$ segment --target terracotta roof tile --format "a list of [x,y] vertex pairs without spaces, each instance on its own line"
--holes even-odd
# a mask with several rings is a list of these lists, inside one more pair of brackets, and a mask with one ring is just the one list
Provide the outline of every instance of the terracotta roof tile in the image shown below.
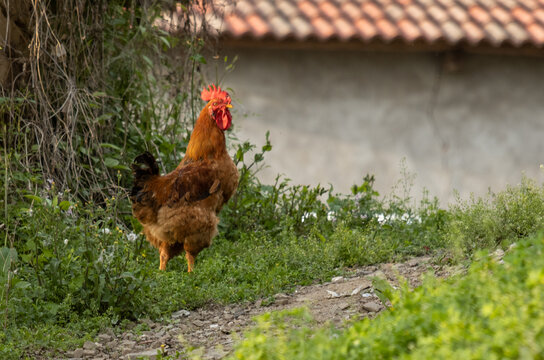
[[518,24],[516,23],[511,23],[506,26],[506,29],[510,36],[512,40],[511,40],[515,45],[519,45],[523,43],[524,41],[528,40],[529,36],[528,32]]
[[411,21],[407,19],[402,19],[404,20],[399,21],[398,25],[402,35],[409,41],[413,41],[418,38],[422,36],[421,29],[417,26]]
[[302,17],[297,17],[292,20],[291,23],[292,26],[294,31],[295,37],[299,39],[300,40],[304,39],[308,37],[313,33],[313,29],[311,25],[307,20]]
[[317,16],[319,12],[316,6],[311,2],[307,0],[298,3],[298,7],[307,18],[311,19]]
[[267,1],[257,1],[256,3],[256,7],[264,18],[270,18],[276,14],[277,8],[276,6],[273,6],[271,2]]
[[372,19],[376,21],[380,20],[383,16],[383,12],[380,7],[378,7],[375,3],[371,2],[365,2],[362,6],[362,10]]
[[460,24],[461,24],[467,21],[469,17],[468,12],[460,6],[459,5],[455,5],[451,7],[448,10],[450,14],[453,18],[456,21]]
[[377,30],[373,23],[369,22],[366,18],[361,18],[355,22],[355,25],[359,32],[362,38],[366,40],[370,40],[377,36]]
[[247,22],[256,37],[261,37],[265,35],[270,29],[267,22],[266,22],[259,16],[255,14],[253,14],[247,18]]
[[544,9],[537,9],[537,10],[533,12],[533,16],[542,24],[544,25]]
[[330,38],[333,34],[334,36],[335,31],[334,27],[326,20],[324,18],[318,17],[313,19],[312,20],[311,22],[316,32],[317,37],[323,40]]
[[488,36],[492,44],[496,45],[500,45],[502,42],[506,40],[508,36],[501,26],[494,22],[488,22],[484,27],[484,29]]
[[483,25],[487,24],[491,19],[489,12],[485,10],[481,7],[477,5],[474,5],[469,8],[469,13],[472,17],[474,19],[479,23]]
[[362,16],[362,12],[361,7],[356,4],[352,2],[343,2],[341,6],[341,7],[343,11],[352,21],[356,21],[358,19]]
[[346,40],[352,37],[356,34],[356,30],[352,24],[353,23],[349,22],[343,18],[337,18],[333,23],[335,27],[338,31],[338,36],[342,39]]
[[526,25],[530,25],[533,21],[534,20],[532,15],[528,11],[523,8],[518,6],[512,10],[512,15],[519,21],[523,24]]
[[442,29],[444,33],[445,38],[451,43],[454,44],[458,42],[462,39],[464,35],[463,31],[456,23],[452,21],[448,21],[442,25]]
[[544,48],[544,0],[208,0],[212,5],[210,12],[206,11],[205,19],[217,26],[217,33],[236,38],[246,37],[258,39],[269,36],[280,41],[292,37],[301,40],[316,38],[324,41],[375,40],[388,42],[395,39],[408,43],[423,39],[430,43],[444,40],[453,46],[465,42],[475,46],[482,43],[494,46],[529,46]]
[[391,3],[385,7],[385,12],[389,19],[394,22],[398,22],[399,21],[405,17],[405,13],[404,8],[403,8],[397,4]]
[[297,16],[298,16],[298,11],[296,7],[288,0],[278,1],[277,6],[278,10],[284,15],[288,18],[293,18]]
[[440,38],[442,35],[442,33],[439,28],[430,21],[424,20],[420,25],[422,31],[424,36],[429,42],[433,42]]
[[323,14],[332,19],[334,19],[338,17],[340,13],[336,5],[329,1],[326,0],[319,3],[319,7],[321,10]]
[[228,26],[230,32],[235,36],[240,36],[244,35],[249,31],[249,27],[244,19],[241,18],[236,15],[232,15],[225,17],[225,21],[227,26]]
[[512,18],[511,13],[508,12],[503,8],[499,6],[496,6],[491,9],[491,15],[503,25],[505,25],[512,21]]
[[289,22],[288,22],[281,16],[274,16],[270,21],[271,28],[274,33],[276,38],[283,38],[289,36],[292,32],[292,28]]
[[443,23],[448,20],[449,16],[448,15],[440,6],[434,5],[427,9],[427,11],[431,17],[433,19],[439,24]]
[[485,35],[481,29],[476,25],[472,22],[468,21],[470,22],[466,22],[461,25],[467,37],[467,39],[470,43],[474,44],[478,43],[484,39]]
[[541,25],[534,23],[536,24],[531,24],[528,28],[529,33],[534,41],[538,43],[544,44],[544,29]]
[[418,22],[422,20],[426,17],[426,13],[419,6],[414,4],[415,5],[410,5],[406,8],[406,12],[414,21]]
[[390,41],[394,39],[398,34],[396,27],[388,20],[384,18],[380,19],[376,23],[377,28],[382,37],[385,41]]

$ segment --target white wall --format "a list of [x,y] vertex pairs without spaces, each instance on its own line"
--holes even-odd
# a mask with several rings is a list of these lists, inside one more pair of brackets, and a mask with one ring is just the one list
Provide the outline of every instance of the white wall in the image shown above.
[[442,62],[437,55],[425,53],[380,53],[349,51],[274,50],[228,49],[227,54],[240,56],[235,70],[223,79],[223,84],[234,89],[235,113],[233,121],[239,137],[262,145],[266,130],[270,130],[273,150],[266,158],[269,167],[260,175],[264,182],[270,182],[281,172],[298,184],[332,184],[338,191],[347,192],[352,184],[359,183],[366,173],[375,174],[378,192],[386,195],[400,178],[400,163],[405,157],[408,170],[416,174],[413,196],[420,197],[424,186],[444,204],[453,200],[454,188],[466,198],[470,192],[482,195],[489,189],[502,190],[507,183],[518,184],[523,173],[542,182],[544,173],[538,166],[544,162],[544,59],[486,55],[461,55],[456,72],[442,72],[434,109],[434,120],[430,115],[433,93],[436,88],[437,68]]

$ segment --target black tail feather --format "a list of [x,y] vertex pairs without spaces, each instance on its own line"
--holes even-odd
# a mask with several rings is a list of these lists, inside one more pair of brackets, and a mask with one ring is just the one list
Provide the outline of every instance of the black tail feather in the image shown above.
[[159,175],[159,168],[157,163],[154,157],[148,151],[136,157],[132,165],[131,166],[134,178],[134,184],[131,191],[131,197],[136,195],[144,186],[150,177],[154,176]]

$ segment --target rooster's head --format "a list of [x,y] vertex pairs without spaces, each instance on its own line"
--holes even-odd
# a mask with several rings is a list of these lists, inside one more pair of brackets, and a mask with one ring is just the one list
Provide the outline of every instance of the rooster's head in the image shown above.
[[220,129],[224,131],[230,128],[232,121],[232,117],[229,110],[232,106],[231,103],[231,99],[228,93],[220,88],[212,84],[208,89],[204,88],[201,94],[201,98],[205,101],[208,101],[207,107],[209,111],[210,116],[216,121],[217,125]]

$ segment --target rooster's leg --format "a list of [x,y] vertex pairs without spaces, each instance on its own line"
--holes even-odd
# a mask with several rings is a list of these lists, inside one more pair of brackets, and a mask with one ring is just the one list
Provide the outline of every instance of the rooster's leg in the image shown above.
[[194,263],[195,259],[193,255],[186,251],[186,257],[188,265],[188,272],[193,272]]
[[167,245],[163,243],[160,246],[159,250],[160,254],[160,265],[159,269],[163,271],[167,270],[166,269],[166,265],[170,258]]

